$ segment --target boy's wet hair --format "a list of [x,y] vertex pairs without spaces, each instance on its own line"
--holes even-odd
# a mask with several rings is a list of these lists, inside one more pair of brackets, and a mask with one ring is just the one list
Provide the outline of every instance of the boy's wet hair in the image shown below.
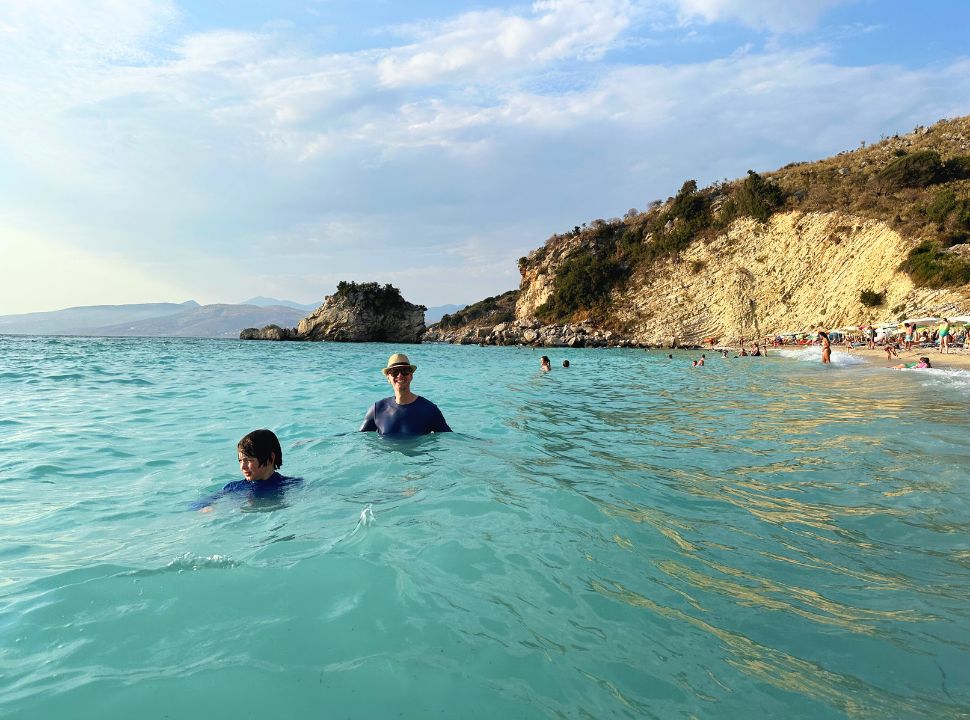
[[282,449],[276,434],[267,429],[258,429],[247,434],[237,444],[237,450],[249,457],[255,458],[261,467],[275,457],[274,468],[279,469],[283,463]]

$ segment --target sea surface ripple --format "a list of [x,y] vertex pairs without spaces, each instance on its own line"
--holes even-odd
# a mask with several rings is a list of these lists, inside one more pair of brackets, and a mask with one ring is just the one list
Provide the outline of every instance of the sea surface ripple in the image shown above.
[[[706,367],[689,367],[694,354],[633,351],[415,346],[405,349],[418,366],[413,389],[439,404],[455,432],[399,442],[355,432],[369,404],[390,392],[379,371],[394,346],[197,340],[0,336],[0,717],[141,718],[265,715],[274,717],[653,718],[964,718],[970,715],[970,384],[963,373],[905,373],[845,362],[827,368],[805,356],[708,360]],[[223,498],[205,515],[188,507],[236,477],[235,442],[254,427],[271,427],[284,445],[284,473],[306,480],[275,504]],[[550,374],[537,370],[543,351],[554,359]]]

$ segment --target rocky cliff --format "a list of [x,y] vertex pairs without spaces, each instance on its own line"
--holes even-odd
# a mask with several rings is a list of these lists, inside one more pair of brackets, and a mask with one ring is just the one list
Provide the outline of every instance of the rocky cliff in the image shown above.
[[341,282],[333,295],[327,296],[319,308],[301,320],[295,329],[268,326],[261,329],[248,328],[239,335],[242,339],[366,342],[419,343],[425,330],[424,319],[425,307],[407,302],[396,288],[389,285],[381,286],[375,282],[362,284]]
[[[830,328],[926,315],[964,314],[970,307],[970,286],[936,289],[915,287],[911,277],[897,269],[901,260],[922,240],[904,236],[882,222],[840,212],[806,213],[795,211],[774,215],[764,224],[749,218],[737,220],[710,241],[693,244],[678,255],[638,269],[625,288],[619,288],[610,295],[609,312],[601,321],[626,340],[649,345],[698,344],[711,337],[724,341],[776,332],[795,332],[817,327]],[[550,295],[561,257],[551,253],[525,271],[516,315],[531,318]],[[878,306],[864,306],[860,299],[863,289],[872,289],[884,298]],[[970,247],[964,246],[956,251],[966,255]]]
[[553,344],[596,344],[610,331],[609,344],[698,344],[711,337],[735,343],[738,337],[898,320],[910,316],[970,314],[970,118],[957,118],[814,163],[794,163],[764,177],[750,171],[746,178],[701,189],[688,180],[676,196],[619,219],[597,221],[554,236],[519,262],[522,283],[515,297],[514,321],[488,327],[471,321],[460,327],[433,326],[427,337],[458,342]]

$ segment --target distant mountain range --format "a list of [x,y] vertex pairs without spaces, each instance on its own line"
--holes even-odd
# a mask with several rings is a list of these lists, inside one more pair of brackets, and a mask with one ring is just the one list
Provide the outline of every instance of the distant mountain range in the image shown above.
[[308,312],[312,311],[318,308],[323,301],[315,304],[302,304],[287,300],[281,300],[262,296],[258,296],[249,299],[241,303],[243,305],[251,305],[259,307],[279,306],[291,308]]
[[[139,336],[201,337],[237,338],[241,329],[275,324],[284,327],[293,327],[319,305],[307,305],[260,296],[252,298],[241,304],[218,304],[202,305],[192,300],[182,303],[156,303],[73,307],[56,311],[0,316],[0,334],[43,335]],[[426,324],[437,322],[445,313],[452,313],[465,306],[445,305],[429,309],[426,313]]]
[[201,305],[194,301],[182,303],[158,303],[75,307],[56,311],[0,316],[0,334],[49,335],[214,337],[238,337],[239,332],[246,327],[261,327],[268,324],[276,324],[286,327],[294,326],[306,315],[308,311],[278,305],[263,307],[247,304],[233,305],[223,304]]

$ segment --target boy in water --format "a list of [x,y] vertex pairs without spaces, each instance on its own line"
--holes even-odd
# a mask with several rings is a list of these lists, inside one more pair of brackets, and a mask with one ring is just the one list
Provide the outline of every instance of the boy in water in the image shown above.
[[245,493],[252,499],[258,498],[271,499],[280,497],[285,487],[300,483],[302,479],[286,477],[275,471],[283,465],[282,450],[277,436],[269,429],[259,429],[249,433],[237,443],[237,457],[243,479],[228,483],[217,493],[204,500],[196,502],[191,508],[204,512],[212,512],[212,503],[227,494]]

